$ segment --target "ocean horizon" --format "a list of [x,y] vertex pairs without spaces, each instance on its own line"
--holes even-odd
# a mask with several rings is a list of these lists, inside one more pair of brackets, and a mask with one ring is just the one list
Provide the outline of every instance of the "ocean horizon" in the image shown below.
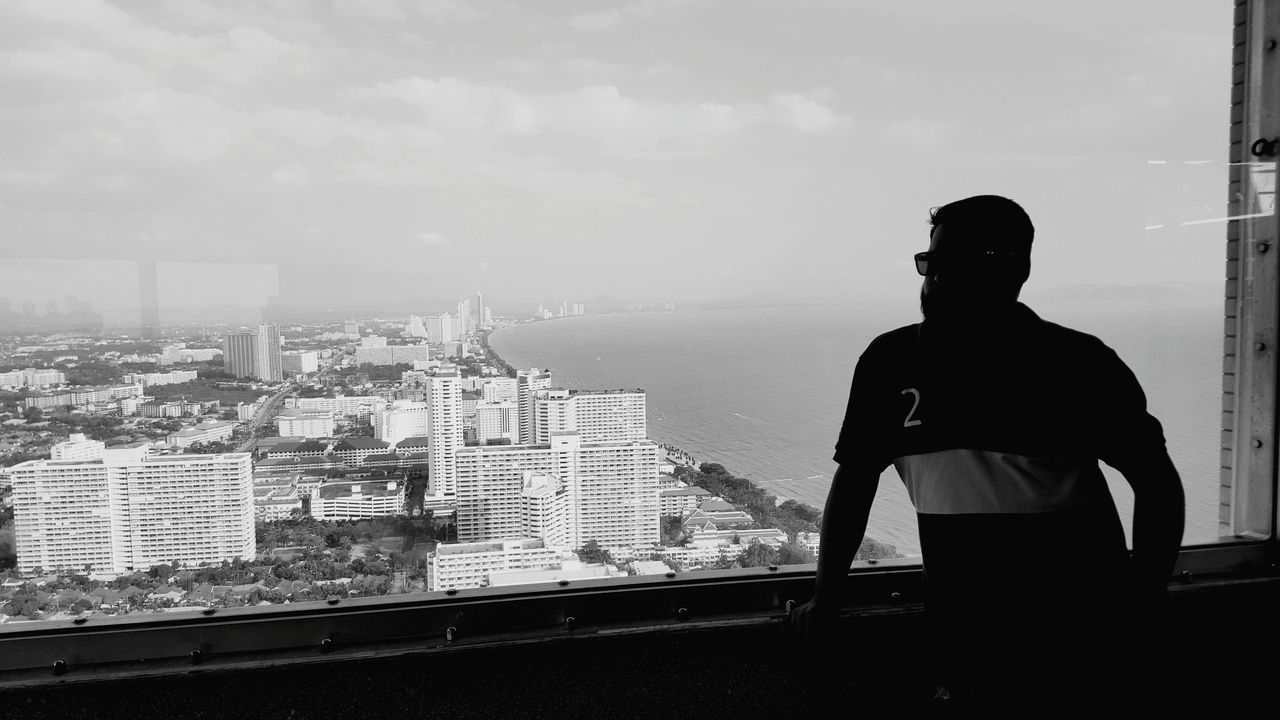
[[[878,304],[664,311],[576,316],[503,327],[489,337],[494,351],[515,368],[549,368],[554,387],[585,389],[643,388],[646,392],[649,438],[687,451],[699,461],[719,463],[780,497],[822,508],[836,465],[832,459],[856,359],[877,334],[918,321],[918,309],[903,304]],[[1163,425],[1171,457],[1182,476],[1187,496],[1186,544],[1217,540],[1219,437],[1221,389],[1221,300],[1166,302],[1108,300],[1043,301],[1028,303],[1045,319],[1097,335],[1131,367],[1146,391],[1150,411]],[[882,477],[866,534],[911,556],[920,553],[915,513],[896,471],[889,467]],[[1119,473],[1102,465],[1128,533],[1131,522],[1132,493]]]

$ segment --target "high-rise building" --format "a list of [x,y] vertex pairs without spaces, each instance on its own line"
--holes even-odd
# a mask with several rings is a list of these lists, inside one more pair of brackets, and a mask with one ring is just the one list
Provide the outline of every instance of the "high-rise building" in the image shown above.
[[533,394],[540,390],[550,389],[551,380],[550,373],[533,368],[527,371],[518,371],[517,376],[517,398],[519,414],[519,443],[526,444],[533,442],[534,434],[533,411]]
[[428,407],[426,402],[417,402],[409,400],[397,400],[372,415],[376,438],[394,444],[410,437],[428,436]]
[[436,316],[429,316],[426,320],[427,338],[429,343],[437,344],[454,342],[456,337],[453,318],[447,313]]
[[635,440],[647,438],[646,419],[646,397],[643,390],[582,391],[578,390],[549,389],[535,392],[532,397],[533,411],[533,443],[548,443],[553,433],[570,431],[578,433],[585,442]]
[[225,334],[223,340],[223,360],[225,370],[236,377],[256,377],[257,351],[257,334],[252,332],[234,332]]
[[106,574],[121,574],[176,560],[186,565],[212,564],[237,558],[252,559],[255,549],[252,461],[250,454],[149,456],[147,447],[104,449],[103,459],[79,461],[34,460],[14,466],[10,471],[14,490],[15,526],[19,572],[77,570]]
[[483,320],[482,325],[485,327],[492,327],[493,324],[491,308],[485,307],[483,310],[483,314],[482,316]]
[[519,432],[518,407],[515,402],[506,401],[496,402],[477,402],[474,409],[476,440],[482,443],[494,440],[505,439],[513,443],[517,441]]
[[482,293],[477,291],[475,299],[475,307],[472,309],[474,313],[473,329],[478,329],[485,326],[484,315],[484,306]]
[[473,325],[474,321],[471,308],[471,299],[466,299],[459,302],[457,306],[457,338],[461,339],[472,333],[474,329]]
[[650,441],[584,443],[575,433],[555,434],[549,444],[476,446],[457,450],[457,524],[459,541],[468,542],[517,537],[524,531],[524,493],[526,473],[553,475],[565,484],[572,522],[568,534],[572,548],[594,539],[605,547],[629,547],[649,545],[659,540],[658,447]]
[[421,317],[414,315],[410,315],[408,322],[406,326],[405,334],[411,337],[427,338],[428,334]]
[[463,445],[463,424],[460,409],[460,374],[455,366],[444,366],[431,370],[424,385],[427,408],[428,422],[426,435],[429,439],[429,485],[433,495],[454,495],[456,491],[457,468],[456,453]]
[[345,321],[343,332],[348,335],[355,336],[360,336],[360,326],[358,322],[352,321]]
[[282,353],[282,344],[278,326],[273,324],[263,324],[258,327],[256,350],[256,377],[266,382],[277,382],[283,380]]

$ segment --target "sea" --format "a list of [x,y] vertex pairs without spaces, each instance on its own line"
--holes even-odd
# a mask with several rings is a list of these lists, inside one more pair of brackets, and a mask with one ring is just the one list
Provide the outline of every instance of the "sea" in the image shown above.
[[[880,333],[919,320],[918,309],[903,303],[858,304],[623,313],[567,317],[503,327],[492,334],[490,344],[503,359],[517,368],[549,368],[555,387],[587,389],[641,388],[646,390],[649,438],[687,451],[699,462],[715,462],[784,498],[822,508],[836,464],[831,459],[847,401],[854,363],[871,340]],[[1149,411],[1163,424],[1169,452],[1182,478],[1187,496],[1186,545],[1217,540],[1222,350],[1222,300],[1207,297],[1202,300],[1060,300],[1028,303],[1042,318],[1099,336],[1132,368],[1147,393]],[[888,468],[881,480],[866,534],[910,556],[920,553],[915,513],[896,471]],[[1104,464],[1103,469],[1129,533],[1133,496],[1122,476]]]

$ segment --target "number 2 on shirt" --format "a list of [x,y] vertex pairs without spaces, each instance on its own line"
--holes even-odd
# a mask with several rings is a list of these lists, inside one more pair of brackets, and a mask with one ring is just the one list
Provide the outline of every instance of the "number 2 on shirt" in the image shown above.
[[910,394],[915,398],[911,409],[904,420],[903,427],[921,426],[923,421],[913,418],[919,405],[921,397],[919,391],[915,388],[907,388],[901,391],[902,395]]

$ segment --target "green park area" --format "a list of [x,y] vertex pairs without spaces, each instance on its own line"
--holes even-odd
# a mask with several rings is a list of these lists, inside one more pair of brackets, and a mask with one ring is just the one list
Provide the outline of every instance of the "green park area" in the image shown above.
[[217,383],[227,381],[210,379],[199,379],[190,382],[167,385],[158,385],[147,387],[146,393],[154,397],[157,402],[178,401],[205,401],[218,400],[224,408],[234,408],[239,402],[252,403],[265,393],[259,390],[236,388],[216,387]]

